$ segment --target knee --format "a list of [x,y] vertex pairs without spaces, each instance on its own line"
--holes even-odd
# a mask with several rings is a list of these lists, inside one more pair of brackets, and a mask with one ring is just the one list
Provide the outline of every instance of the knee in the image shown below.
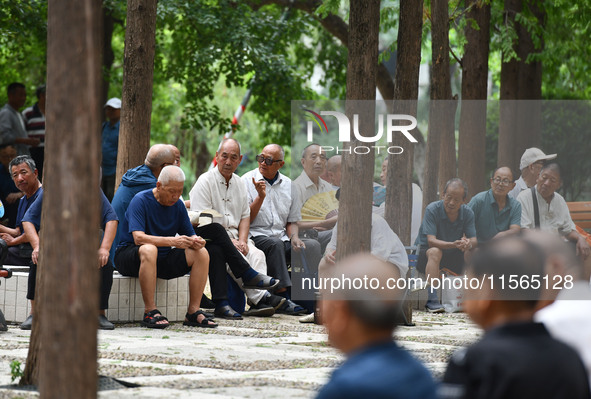
[[441,259],[443,254],[442,250],[438,248],[432,247],[433,248],[429,248],[426,252],[426,255],[429,260],[439,263]]
[[158,249],[155,245],[149,244],[144,244],[139,247],[138,252],[140,260],[140,262],[144,263],[145,262],[154,262],[155,264],[158,254]]

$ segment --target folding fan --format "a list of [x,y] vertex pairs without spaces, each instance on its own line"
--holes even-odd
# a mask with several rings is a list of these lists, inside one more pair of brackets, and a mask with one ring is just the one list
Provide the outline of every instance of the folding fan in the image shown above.
[[319,193],[309,198],[302,207],[301,212],[302,221],[309,221],[324,220],[332,217],[338,215],[338,207],[339,203],[337,199],[335,198],[336,190]]

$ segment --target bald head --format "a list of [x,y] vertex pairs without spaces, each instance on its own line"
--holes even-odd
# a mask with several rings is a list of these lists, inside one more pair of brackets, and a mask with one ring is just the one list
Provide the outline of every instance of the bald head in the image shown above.
[[158,177],[163,167],[167,165],[173,165],[175,161],[175,156],[174,151],[171,145],[165,144],[154,144],[148,152],[144,163],[151,169],[156,178]]
[[341,171],[342,155],[335,155],[328,159],[327,163],[327,167],[329,182],[335,186],[341,187]]
[[[391,289],[383,289],[388,286],[388,281],[396,281],[399,277],[397,269],[392,265],[368,253],[363,253],[348,257],[339,262],[332,268],[327,273],[332,285],[323,292],[323,299],[342,301],[346,301],[353,316],[369,328],[384,329],[394,329],[400,309],[400,301],[403,292],[395,287]],[[338,280],[342,283],[338,289],[334,286]]]

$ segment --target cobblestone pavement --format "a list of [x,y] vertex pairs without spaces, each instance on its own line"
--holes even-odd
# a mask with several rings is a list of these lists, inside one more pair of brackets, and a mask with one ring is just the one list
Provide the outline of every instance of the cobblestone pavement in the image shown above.
[[[276,315],[270,318],[246,318],[242,321],[219,320],[220,327],[216,329],[188,328],[177,322],[164,330],[153,330],[139,327],[139,324],[121,324],[113,331],[99,331],[99,374],[141,386],[99,392],[99,398],[216,398],[313,398],[318,388],[324,384],[333,368],[343,360],[342,355],[328,344],[324,328],[313,324],[301,324],[294,316]],[[416,327],[399,327],[394,334],[399,342],[425,363],[436,377],[440,377],[450,354],[458,347],[473,343],[482,333],[464,314],[432,314],[415,311],[413,317]],[[10,385],[10,363],[14,360],[25,362],[30,332],[21,331],[17,326],[10,326],[9,331],[0,333],[0,385]],[[37,393],[28,392],[12,389],[0,389],[0,398],[21,398],[38,397]]]

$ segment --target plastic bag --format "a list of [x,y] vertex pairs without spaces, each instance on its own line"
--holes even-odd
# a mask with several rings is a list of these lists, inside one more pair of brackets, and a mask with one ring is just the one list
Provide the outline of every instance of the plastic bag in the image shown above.
[[445,277],[451,284],[445,286],[442,290],[442,304],[446,312],[449,313],[459,312],[463,311],[463,305],[464,297],[462,276],[449,276]]

